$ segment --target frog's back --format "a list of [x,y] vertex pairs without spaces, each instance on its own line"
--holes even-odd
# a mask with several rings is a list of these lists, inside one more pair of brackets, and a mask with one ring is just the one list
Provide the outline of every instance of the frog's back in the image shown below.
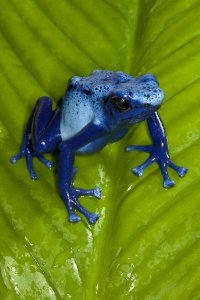
[[61,117],[61,135],[63,140],[66,140],[75,135],[83,129],[88,124],[92,122],[96,124],[105,124],[105,115],[103,105],[103,100],[107,94],[115,88],[118,83],[126,82],[132,80],[134,80],[133,77],[122,72],[117,72],[100,70],[96,70],[90,75],[86,77],[81,77],[75,76],[69,81],[69,85],[63,102]]

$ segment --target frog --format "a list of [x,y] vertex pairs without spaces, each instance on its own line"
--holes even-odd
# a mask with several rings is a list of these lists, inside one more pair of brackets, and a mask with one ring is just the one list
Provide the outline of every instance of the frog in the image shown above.
[[60,195],[64,202],[68,212],[70,222],[75,223],[81,220],[82,215],[86,217],[87,221],[91,224],[95,224],[99,217],[99,214],[88,211],[85,207],[80,204],[79,197],[84,196],[91,196],[98,199],[102,197],[102,192],[100,187],[89,189],[78,188],[74,186],[75,177],[78,170],[74,165],[75,155],[80,154],[88,154],[98,152],[110,143],[114,143],[122,139],[133,126],[146,120],[152,141],[152,145],[128,145],[125,149],[126,153],[135,150],[149,153],[149,157],[140,165],[131,169],[132,173],[138,176],[142,176],[145,169],[155,162],[159,165],[163,180],[163,184],[164,188],[174,187],[175,183],[169,176],[168,171],[168,167],[174,169],[181,178],[187,173],[188,169],[177,165],[171,160],[166,131],[158,111],[162,104],[165,96],[163,91],[160,87],[156,76],[152,74],[146,74],[135,77],[122,71],[100,70],[94,70],[89,76],[73,76],[68,82],[65,94],[58,102],[55,108],[53,108],[53,100],[47,96],[43,96],[38,99],[28,121],[19,153],[11,158],[11,162],[14,164],[24,156],[31,179],[35,180],[39,178],[33,167],[33,158],[36,158],[49,168],[53,166],[52,162],[44,157],[44,153],[51,153],[58,150],[58,188]]

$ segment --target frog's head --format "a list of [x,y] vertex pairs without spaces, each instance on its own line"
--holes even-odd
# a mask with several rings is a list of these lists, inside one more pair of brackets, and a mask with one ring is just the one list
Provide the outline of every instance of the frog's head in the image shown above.
[[152,115],[160,107],[164,97],[164,93],[160,88],[157,80],[155,76],[150,74],[146,74],[137,78],[133,78],[129,81],[117,84],[115,88],[104,98],[105,109],[108,114],[111,115],[114,124],[119,124],[117,125],[128,127],[134,124],[142,121],[146,119]]

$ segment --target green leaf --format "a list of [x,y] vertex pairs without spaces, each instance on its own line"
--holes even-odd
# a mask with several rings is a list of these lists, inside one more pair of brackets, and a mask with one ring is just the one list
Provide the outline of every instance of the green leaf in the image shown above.
[[[0,132],[0,149],[1,153],[0,176],[1,181],[0,194],[0,223],[1,227],[0,246],[0,299],[7,299],[155,299],[200,299],[199,239],[200,235],[199,166],[200,91],[199,87],[200,67],[200,41],[199,22],[200,16],[199,1],[129,0],[118,1],[110,0],[69,1],[65,0],[28,0],[24,1],[10,0],[0,0],[0,85],[1,89]],[[166,94],[166,100],[160,111],[163,120],[167,130],[172,157],[177,164],[189,166],[189,172],[185,179],[179,179],[176,174],[170,171],[177,184],[175,188],[166,191],[162,186],[162,179],[158,166],[153,166],[147,170],[142,178],[135,178],[129,170],[143,161],[147,155],[135,152],[125,153],[123,148],[129,144],[145,144],[150,142],[144,122],[133,129],[122,141],[108,146],[96,155],[76,157],[76,164],[79,168],[76,185],[82,187],[102,186],[104,198],[98,201],[86,197],[80,201],[90,210],[100,213],[100,220],[94,225],[89,225],[84,218],[79,224],[70,224],[65,206],[57,191],[57,166],[51,172],[35,160],[35,168],[40,175],[40,180],[36,182],[30,180],[24,159],[13,167],[8,159],[19,150],[25,126],[29,115],[38,97],[48,95],[56,100],[64,93],[68,78],[73,75],[87,76],[94,69],[123,70],[136,76],[143,73],[154,73],[158,78]],[[51,158],[57,162],[57,156],[52,154]]]

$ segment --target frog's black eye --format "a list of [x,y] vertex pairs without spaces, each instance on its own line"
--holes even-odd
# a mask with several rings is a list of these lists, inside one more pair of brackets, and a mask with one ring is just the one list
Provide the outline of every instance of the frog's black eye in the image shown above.
[[92,93],[90,89],[86,88],[84,88],[83,91],[83,93],[87,95],[91,95]]
[[116,109],[121,112],[124,112],[130,110],[131,106],[129,100],[118,96],[115,96],[111,97],[111,102]]

